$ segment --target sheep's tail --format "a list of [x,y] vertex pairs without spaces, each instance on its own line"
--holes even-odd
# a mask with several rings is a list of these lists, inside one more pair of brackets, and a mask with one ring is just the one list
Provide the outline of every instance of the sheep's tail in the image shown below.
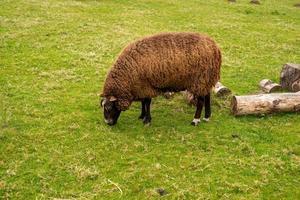
[[218,80],[217,81],[221,80],[220,79],[220,73],[222,61],[222,56],[221,52],[219,48],[217,48],[217,54],[216,58],[217,56],[216,62],[217,60],[216,65],[217,69],[218,68],[217,72],[218,70]]

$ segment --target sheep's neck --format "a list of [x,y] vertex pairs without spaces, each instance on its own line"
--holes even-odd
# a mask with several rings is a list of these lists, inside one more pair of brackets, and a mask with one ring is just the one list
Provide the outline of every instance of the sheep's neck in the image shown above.
[[121,98],[127,98],[131,97],[130,88],[131,88],[132,80],[131,73],[124,69],[120,67],[114,66],[110,72],[106,80],[104,90],[104,95],[107,96],[113,96]]

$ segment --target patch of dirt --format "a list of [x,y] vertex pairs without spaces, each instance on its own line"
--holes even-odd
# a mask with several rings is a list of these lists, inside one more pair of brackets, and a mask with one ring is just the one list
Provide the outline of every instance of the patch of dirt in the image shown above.
[[251,0],[250,3],[253,4],[259,5],[260,3],[260,1],[258,0]]
[[294,3],[294,7],[296,7],[300,8],[300,3],[296,3],[295,5]]

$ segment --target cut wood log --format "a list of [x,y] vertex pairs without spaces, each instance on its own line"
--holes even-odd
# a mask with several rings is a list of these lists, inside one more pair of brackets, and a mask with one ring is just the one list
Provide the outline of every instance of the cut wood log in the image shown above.
[[274,84],[271,80],[267,79],[262,79],[264,80],[260,81],[259,85],[263,92],[268,93],[276,92],[281,90],[281,86],[279,84],[275,83]]
[[193,94],[187,91],[183,91],[180,93],[182,93],[188,104],[196,106],[196,99],[195,99]]
[[220,82],[217,82],[217,83],[214,88],[213,90],[216,94],[216,95],[220,97],[221,96],[229,95],[231,92],[231,90],[225,86]]
[[296,92],[298,93],[285,93],[263,94],[257,95],[237,96],[233,96],[233,98],[231,104],[232,113],[236,116],[253,114],[254,115],[271,113],[280,112],[299,112],[300,110],[300,92]]
[[287,91],[295,92],[300,91],[299,83],[300,79],[300,64],[296,64],[288,63],[284,65],[280,75],[280,84],[282,87],[283,88],[289,90]]
[[292,91],[300,91],[300,79],[296,81],[292,84]]
[[163,97],[167,99],[169,99],[173,97],[175,93],[173,92],[165,92],[164,94],[163,92]]
[[[231,93],[231,90],[225,86],[220,82],[217,82],[217,83],[213,89],[213,92],[219,97],[227,95]],[[181,92],[189,104],[194,105],[196,105],[196,101],[194,97],[194,95],[187,91],[182,91],[184,92]]]

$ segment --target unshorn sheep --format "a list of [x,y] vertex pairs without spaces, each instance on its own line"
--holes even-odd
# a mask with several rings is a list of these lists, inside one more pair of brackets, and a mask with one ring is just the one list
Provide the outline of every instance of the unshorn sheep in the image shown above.
[[186,90],[194,95],[197,101],[196,110],[192,124],[197,125],[200,121],[201,111],[204,104],[205,106],[205,116],[204,118],[207,122],[211,114],[210,101],[210,91],[220,78],[221,54],[220,50],[217,45],[210,37],[196,33],[188,33],[183,32],[179,33],[162,33],[140,39],[130,44],[121,52],[107,76],[101,96],[101,105],[104,109],[104,116],[106,124],[113,125],[116,123],[121,112],[127,110],[133,101],[141,101],[142,105],[141,114],[139,118],[143,120],[144,124],[148,124],[151,120],[150,109],[151,98],[155,97],[165,92],[176,92]]

